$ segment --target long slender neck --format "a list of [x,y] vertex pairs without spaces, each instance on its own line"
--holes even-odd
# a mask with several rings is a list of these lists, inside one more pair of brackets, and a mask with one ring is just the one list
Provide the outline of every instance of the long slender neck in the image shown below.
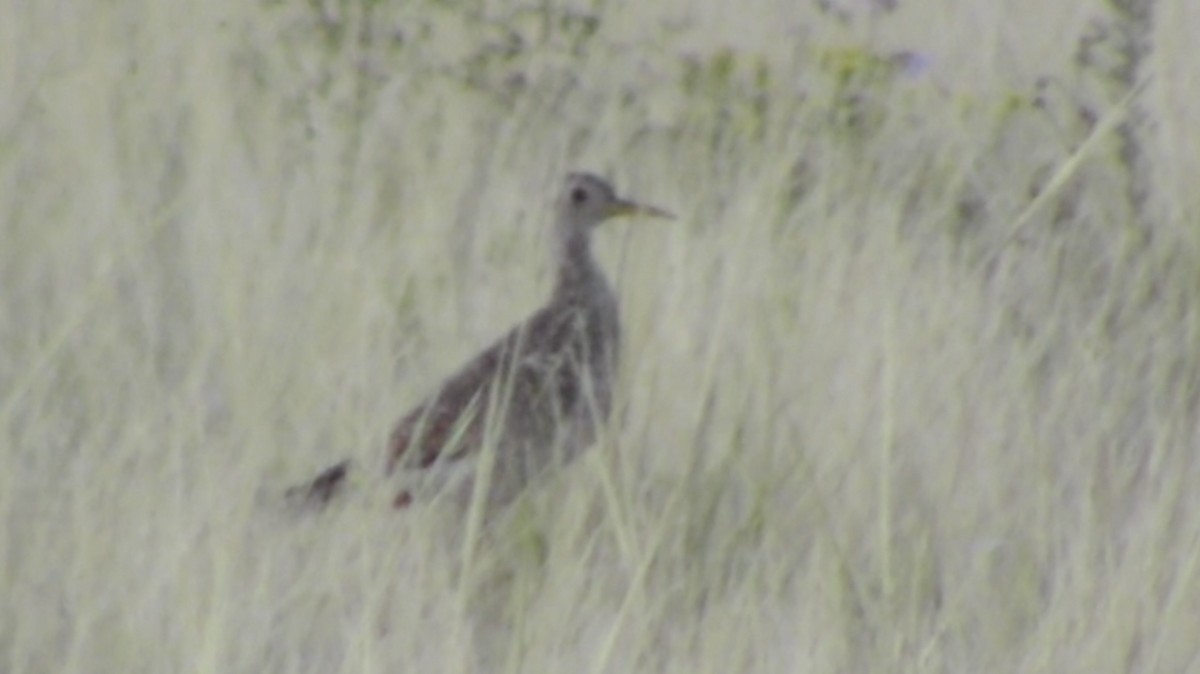
[[590,242],[590,233],[582,228],[560,225],[556,233],[556,257],[558,266],[554,294],[556,298],[575,299],[594,291],[596,284],[604,285],[606,282],[599,267],[592,256]]

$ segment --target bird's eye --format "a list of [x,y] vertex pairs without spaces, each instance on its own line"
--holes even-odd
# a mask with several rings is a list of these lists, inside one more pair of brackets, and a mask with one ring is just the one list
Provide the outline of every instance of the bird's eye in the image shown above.
[[571,191],[570,198],[571,202],[576,205],[580,205],[586,202],[588,198],[587,190],[577,187]]

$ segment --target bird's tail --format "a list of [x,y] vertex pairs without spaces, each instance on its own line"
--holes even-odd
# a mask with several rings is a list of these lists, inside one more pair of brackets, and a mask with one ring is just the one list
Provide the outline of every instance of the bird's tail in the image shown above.
[[326,505],[343,490],[351,465],[351,460],[344,460],[323,471],[312,480],[288,489],[285,493],[287,499],[300,502],[306,505],[321,507]]

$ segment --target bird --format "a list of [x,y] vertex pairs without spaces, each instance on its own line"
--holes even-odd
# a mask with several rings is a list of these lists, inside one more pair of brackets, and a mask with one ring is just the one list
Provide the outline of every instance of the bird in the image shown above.
[[[549,301],[444,380],[430,395],[399,419],[387,442],[384,476],[398,472],[429,474],[436,489],[455,488],[463,498],[473,495],[485,447],[495,449],[482,498],[492,508],[512,502],[537,476],[570,462],[595,442],[599,429],[611,415],[621,336],[617,295],[591,250],[592,231],[609,219],[633,216],[674,219],[670,211],[620,197],[607,181],[591,173],[568,173],[556,200],[553,232],[556,273]],[[342,460],[302,486],[288,491],[311,503],[326,504],[342,489],[351,462]],[[414,501],[414,491],[403,488],[392,501],[394,508],[405,508]]]

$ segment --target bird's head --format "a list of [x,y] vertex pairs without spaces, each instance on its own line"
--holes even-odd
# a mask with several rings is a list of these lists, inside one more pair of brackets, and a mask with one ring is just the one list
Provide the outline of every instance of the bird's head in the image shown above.
[[619,198],[611,185],[595,175],[584,173],[570,173],[567,178],[558,202],[558,210],[560,221],[572,227],[587,230],[611,218],[637,215],[673,219],[673,215],[663,209]]

